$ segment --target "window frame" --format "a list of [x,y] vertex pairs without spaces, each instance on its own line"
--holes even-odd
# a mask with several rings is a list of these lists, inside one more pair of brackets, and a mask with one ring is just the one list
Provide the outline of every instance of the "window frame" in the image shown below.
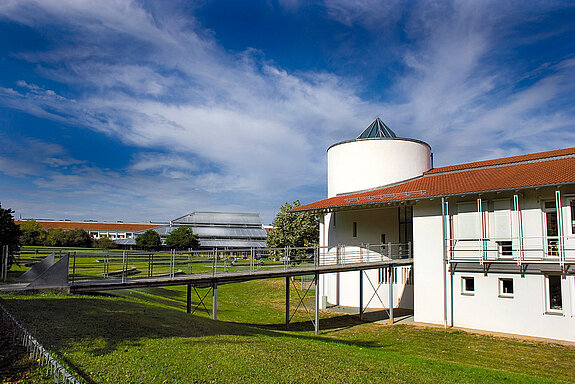
[[[514,298],[515,293],[514,280],[513,278],[503,277],[505,278],[498,278],[498,284],[499,296],[497,297],[504,298]],[[506,288],[505,283],[509,283],[510,281],[511,285],[511,292],[505,292]]]
[[[470,296],[474,296],[476,291],[475,286],[475,277],[473,276],[461,276],[461,294],[463,295]],[[471,290],[467,289],[467,284],[465,284],[469,281],[471,281],[473,285],[473,289]]]
[[[564,315],[564,304],[563,291],[562,276],[557,274],[550,274],[544,276],[545,284],[545,314],[556,315]],[[558,278],[559,283],[560,303],[560,308],[551,308],[551,291],[550,278]]]

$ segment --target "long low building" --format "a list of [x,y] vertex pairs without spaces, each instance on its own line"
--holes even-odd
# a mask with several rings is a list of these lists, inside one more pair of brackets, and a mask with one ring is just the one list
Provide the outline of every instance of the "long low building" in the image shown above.
[[[430,145],[417,140],[399,138],[377,118],[357,139],[335,144],[328,149],[328,198],[298,207],[294,211],[312,211],[321,215],[320,244],[333,252],[344,244],[360,253],[379,252],[383,258],[395,247],[401,247],[414,259],[413,269],[374,270],[365,274],[372,284],[362,290],[363,303],[370,307],[385,308],[391,292],[394,307],[413,309],[415,321],[420,322],[570,341],[575,343],[575,148],[563,149],[437,168],[433,168]],[[322,276],[319,287],[323,305],[359,306],[359,276],[356,271]]]
[[[82,229],[86,231],[95,239],[99,239],[103,237],[107,237],[113,240],[120,239],[134,239],[136,233],[161,226],[163,224],[145,223],[104,222],[94,221],[81,221],[55,220],[33,219],[46,230],[53,229],[71,230],[76,229]],[[25,222],[25,220],[16,220],[15,224],[21,224]]]

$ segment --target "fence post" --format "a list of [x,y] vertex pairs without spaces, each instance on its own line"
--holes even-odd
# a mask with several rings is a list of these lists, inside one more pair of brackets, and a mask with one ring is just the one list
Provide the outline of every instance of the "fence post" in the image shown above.
[[122,283],[126,282],[125,281],[126,269],[126,252],[125,249],[122,253]]
[[[72,279],[72,283],[76,282],[75,281],[76,267],[76,252],[74,252],[73,257],[73,266]],[[68,257],[70,254],[71,253],[68,253]]]

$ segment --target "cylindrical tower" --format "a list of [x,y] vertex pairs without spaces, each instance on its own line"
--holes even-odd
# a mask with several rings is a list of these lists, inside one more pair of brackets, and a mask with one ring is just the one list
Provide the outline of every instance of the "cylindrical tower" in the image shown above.
[[431,149],[428,144],[418,140],[399,138],[377,117],[355,140],[345,141],[332,145],[328,150],[328,197],[332,197],[338,194],[354,192],[378,187],[410,179],[421,175],[432,167],[431,160]]

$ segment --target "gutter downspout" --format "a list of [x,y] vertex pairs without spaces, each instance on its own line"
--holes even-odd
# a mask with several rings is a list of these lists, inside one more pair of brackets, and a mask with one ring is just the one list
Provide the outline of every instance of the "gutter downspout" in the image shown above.
[[447,293],[447,278],[446,273],[447,263],[446,232],[446,222],[445,201],[445,197],[442,197],[441,200],[442,208],[441,206],[442,212],[442,230],[443,252],[443,280],[444,302],[444,326],[446,329],[448,325],[447,300],[448,302]]

